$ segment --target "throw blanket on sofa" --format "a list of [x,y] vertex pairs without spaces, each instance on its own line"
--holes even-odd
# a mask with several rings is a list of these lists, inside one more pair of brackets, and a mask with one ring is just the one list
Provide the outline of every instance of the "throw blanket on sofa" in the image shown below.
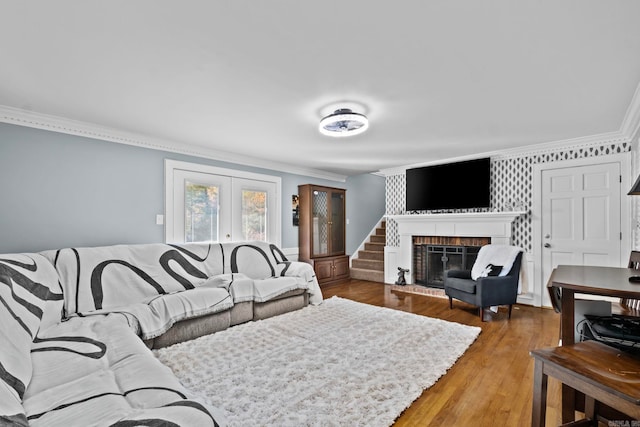
[[0,425],[23,426],[113,425],[118,426],[145,425],[177,425],[220,426],[224,421],[218,410],[197,399],[191,398],[168,368],[159,362],[129,327],[125,318],[119,315],[97,316],[86,319],[77,317],[61,323],[63,296],[56,271],[51,263],[40,254],[7,254],[0,257]]
[[57,269],[65,296],[65,312],[67,317],[84,316],[117,312],[132,316],[137,322],[135,327],[144,339],[154,338],[167,330],[177,321],[226,310],[238,302],[249,301],[264,302],[295,289],[308,290],[310,303],[319,304],[323,298],[312,267],[306,263],[289,262],[276,246],[265,242],[244,242],[219,244],[199,243],[175,245],[158,244],[124,245],[84,248],[69,248],[43,253]]
[[24,397],[23,404],[30,426],[85,426],[92,425],[133,426],[141,425],[186,426],[190,425],[217,427],[225,422],[219,410],[192,396],[179,382],[169,369],[158,361],[137,336],[130,330],[122,316],[115,314],[86,318],[73,318],[40,332],[32,344],[31,355],[33,366],[33,376]]
[[481,277],[486,277],[492,268],[491,266],[501,268],[497,276],[504,276],[509,273],[518,254],[524,250],[522,248],[508,245],[489,244],[480,248],[477,258],[471,270],[471,277],[474,281]]
[[0,425],[27,426],[27,419],[21,403],[33,373],[30,355],[31,344],[39,330],[55,324],[60,321],[63,295],[58,283],[55,269],[45,258],[37,254],[11,254],[9,255],[0,255]]

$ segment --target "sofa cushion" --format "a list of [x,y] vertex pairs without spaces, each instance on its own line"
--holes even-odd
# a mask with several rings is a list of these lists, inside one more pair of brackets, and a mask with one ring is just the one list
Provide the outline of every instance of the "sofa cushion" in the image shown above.
[[225,260],[225,269],[224,273],[242,273],[253,279],[263,279],[276,276],[278,271],[278,264],[287,260],[277,246],[266,242],[252,241],[253,242],[233,243],[226,243],[222,244]]
[[[116,307],[84,313],[81,317],[98,316],[103,316],[110,313],[121,313],[129,320],[130,327],[143,339],[152,339],[162,334],[171,328],[178,321],[206,315],[227,310],[233,306],[233,301],[227,290],[222,288],[204,286],[185,291],[180,291],[161,295],[157,295],[147,298],[141,302],[136,302],[120,307]],[[70,317],[78,316],[74,314]]]
[[[227,290],[220,288],[203,286],[191,290],[153,297],[144,304],[149,308],[148,315],[153,319],[158,319],[158,323],[165,320],[165,324],[153,330],[149,327],[142,329],[144,339],[155,337],[163,333],[171,327],[175,322],[227,310],[233,306],[233,301]],[[146,320],[139,315],[137,317],[143,327]]]
[[275,277],[277,278],[258,279],[254,280],[254,284],[255,302],[266,302],[284,294],[289,291],[301,289],[308,289],[307,283],[295,277]]
[[253,301],[254,299],[254,289],[253,280],[244,274],[242,273],[231,273],[227,274],[222,274],[210,277],[198,287],[218,287],[226,289],[229,292],[233,299],[234,304],[242,302]]
[[188,391],[182,387],[169,368],[161,364],[128,327],[125,317],[114,313],[106,316],[76,317],[40,332],[32,345],[33,378],[25,394],[23,404],[31,426],[98,425],[137,425],[128,421],[137,419],[153,420],[155,425],[167,425],[171,422],[180,425],[217,425],[214,419],[220,421],[218,411],[188,397]]
[[125,306],[133,302],[140,302],[150,297],[193,288],[213,275],[222,273],[221,247],[217,244],[167,245],[163,244],[142,244],[84,248],[69,248],[41,253],[52,262],[58,272],[65,295],[65,307],[67,314],[88,312],[108,308]]
[[15,390],[4,381],[0,381],[0,426],[22,426],[27,427],[28,423],[21,401]]
[[51,264],[39,254],[8,254],[0,255],[0,345],[0,420],[9,419],[18,422],[23,419],[20,403],[32,376],[32,368],[30,350],[32,341],[42,326],[47,326],[60,322],[62,310],[62,295],[58,284],[57,275]]

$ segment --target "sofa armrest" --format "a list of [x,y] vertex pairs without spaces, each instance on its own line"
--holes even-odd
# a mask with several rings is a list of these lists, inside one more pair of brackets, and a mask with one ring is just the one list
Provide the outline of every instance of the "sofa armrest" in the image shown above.
[[323,298],[322,293],[313,268],[310,264],[297,261],[288,261],[279,264],[279,276],[297,277],[304,281],[308,287],[309,299],[309,304],[316,305],[322,303]]

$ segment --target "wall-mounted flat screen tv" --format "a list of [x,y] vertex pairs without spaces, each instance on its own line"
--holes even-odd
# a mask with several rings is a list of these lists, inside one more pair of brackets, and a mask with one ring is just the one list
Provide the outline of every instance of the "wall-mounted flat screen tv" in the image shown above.
[[484,158],[466,161],[408,169],[406,171],[406,211],[429,210],[440,210],[486,208],[490,208],[490,158]]

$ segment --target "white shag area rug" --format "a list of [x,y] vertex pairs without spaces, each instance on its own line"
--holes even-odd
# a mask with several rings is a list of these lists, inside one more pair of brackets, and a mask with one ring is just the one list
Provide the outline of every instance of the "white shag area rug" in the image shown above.
[[223,410],[230,426],[389,426],[406,408],[447,371],[475,340],[480,332],[478,328],[334,297],[317,306],[312,306],[264,320],[242,324],[214,334],[154,351],[159,360],[168,365],[186,387]]

